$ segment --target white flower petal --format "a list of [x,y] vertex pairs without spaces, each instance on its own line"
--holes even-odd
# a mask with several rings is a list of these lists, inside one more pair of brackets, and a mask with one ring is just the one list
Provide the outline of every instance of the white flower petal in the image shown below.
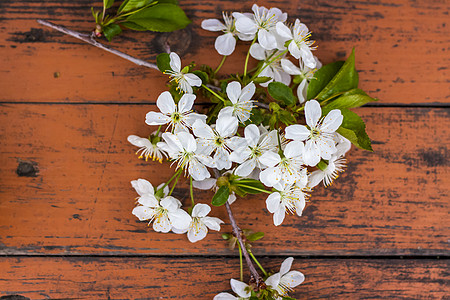
[[278,273],[273,274],[273,275],[266,279],[265,283],[273,289],[276,289],[278,287],[281,277],[279,273]]
[[281,198],[280,193],[276,192],[274,192],[270,194],[266,200],[266,206],[269,212],[272,213],[273,213],[279,209],[281,201]]
[[293,288],[299,285],[303,282],[305,278],[303,274],[301,272],[297,271],[291,271],[281,277],[280,282],[281,285],[283,285]]
[[209,229],[217,231],[220,231],[220,224],[221,224],[225,223],[220,219],[215,217],[205,217],[201,219],[203,220],[202,221]]
[[214,161],[218,170],[227,169],[227,170],[231,168],[232,164],[229,153],[224,149],[222,148],[218,148],[215,153],[214,157]]
[[283,152],[286,157],[288,158],[292,158],[297,157],[302,155],[304,150],[304,146],[303,142],[299,141],[293,141],[289,143],[288,143],[285,148]]
[[254,43],[250,48],[250,55],[254,58],[258,60],[265,60],[266,58],[266,51],[260,44],[256,43]]
[[182,209],[176,209],[178,210],[168,212],[168,216],[173,227],[174,227],[181,230],[188,228],[192,220],[191,216],[185,211]]
[[251,82],[243,88],[240,94],[239,98],[239,102],[248,102],[246,101],[252,100],[251,99],[255,92],[256,88],[255,84],[252,82]]
[[236,44],[236,39],[232,33],[227,33],[225,34],[220,36],[216,38],[215,44],[215,48],[221,56],[222,55],[227,56],[232,54],[234,52]]
[[244,15],[240,15],[236,20],[235,27],[236,25],[236,30],[244,34],[252,34],[254,37],[254,35],[258,30],[257,26],[254,20],[251,19]]
[[301,57],[305,65],[306,66],[312,69],[314,69],[316,66],[316,61],[309,47],[305,44],[300,47]]
[[207,216],[211,209],[207,204],[197,203],[193,208],[192,213],[192,217],[203,217]]
[[281,59],[281,63],[282,69],[286,72],[291,75],[299,75],[302,73],[300,69],[300,68],[295,65],[290,60],[286,59]]
[[176,135],[169,132],[166,132],[162,134],[162,137],[164,141],[165,141],[171,151],[182,151],[183,149],[183,147],[181,143]]
[[233,279],[231,279],[230,282],[232,289],[237,295],[241,297],[246,298],[250,297],[250,291],[247,291],[248,285],[240,281]]
[[189,111],[191,110],[193,105],[196,98],[196,95],[194,94],[183,94],[183,95],[180,99],[179,103],[178,104],[178,110],[180,113],[184,113]]
[[140,197],[139,196],[138,203],[144,206],[152,208],[157,207],[159,207],[158,202],[158,201],[155,196],[152,195],[152,194],[148,194]]
[[194,180],[199,181],[203,180],[210,177],[211,176],[206,167],[201,163],[194,160],[190,162],[188,170],[189,174],[191,175]]
[[289,40],[293,39],[293,36],[291,30],[286,25],[281,22],[278,22],[276,25],[276,30],[279,35],[283,38],[287,40]]
[[208,231],[207,227],[203,224],[199,224],[198,227],[199,228],[192,227],[188,230],[187,235],[188,238],[190,242],[194,243],[201,240],[205,238],[208,232]]
[[236,196],[234,192],[232,192],[229,196],[227,202],[228,200],[228,202],[230,205],[236,201]]
[[301,54],[302,54],[301,50],[295,42],[296,41],[293,41],[289,43],[288,48],[289,52],[294,58],[299,59],[301,58]]
[[223,108],[219,111],[218,118],[220,118],[224,116],[232,116],[233,114],[233,109],[234,111],[233,107],[229,106]]
[[156,232],[160,232],[167,233],[172,229],[172,226],[169,219],[167,215],[164,214],[157,218],[153,221],[153,228]]
[[216,129],[220,136],[224,138],[233,136],[236,132],[238,128],[238,119],[232,116],[224,116],[222,117],[217,119],[216,124]]
[[142,206],[138,206],[133,209],[132,214],[136,216],[140,221],[143,221],[151,219],[154,214],[154,209],[148,207]]
[[172,96],[169,91],[164,91],[166,92],[161,93],[156,102],[157,106],[163,114],[165,114],[169,115],[174,112],[175,112],[176,106]]
[[273,217],[274,225],[277,226],[281,225],[284,220],[285,216],[285,209],[284,207],[280,207],[277,211],[274,212]]
[[226,92],[229,99],[233,104],[237,103],[238,100],[241,93],[241,85],[239,82],[235,81],[231,82],[227,85]]
[[204,139],[214,139],[215,136],[213,131],[209,125],[208,125],[204,122],[200,120],[196,120],[192,126],[192,130],[195,136]]
[[285,128],[285,137],[288,139],[303,141],[307,139],[308,138],[310,134],[310,130],[308,130],[304,125],[300,125],[296,124],[295,125],[291,125]]
[[332,139],[320,138],[322,139],[318,139],[316,142],[317,145],[320,150],[320,155],[323,159],[327,160],[331,159],[331,155],[335,153],[336,152],[336,148],[333,140]]
[[311,173],[308,178],[308,182],[307,186],[311,188],[312,188],[318,185],[324,178],[325,174],[324,172],[320,170],[316,170]]
[[151,111],[146,114],[146,118],[145,123],[148,125],[163,125],[168,123],[171,121],[170,117],[158,112]]
[[280,270],[279,272],[281,276],[286,275],[284,274],[288,273],[291,268],[294,259],[293,257],[289,257],[285,259],[281,265]]
[[242,177],[246,177],[255,169],[256,165],[256,161],[255,159],[251,159],[247,161],[246,161],[238,166],[235,170],[235,174]]
[[181,62],[180,58],[175,52],[171,52],[169,56],[170,58],[170,65],[172,70],[176,72],[180,72],[181,68]]
[[193,135],[187,132],[180,132],[176,134],[183,148],[184,149],[189,152],[193,152],[196,150],[197,146],[197,144]]
[[299,85],[297,88],[297,97],[299,98],[299,102],[302,103],[303,103],[306,101],[307,95],[308,82],[305,78]]
[[330,111],[324,119],[320,128],[321,130],[322,131],[332,133],[336,131],[342,123],[343,119],[343,115],[339,109],[335,109]]
[[253,148],[256,146],[260,138],[260,133],[258,127],[254,124],[249,124],[244,130],[244,135],[248,145],[249,146]]
[[[196,75],[192,73],[188,73],[184,75],[184,77],[190,86],[194,86],[199,87],[202,85],[202,80]],[[193,92],[188,92],[191,93]]]
[[163,208],[170,211],[174,211],[178,209],[180,207],[179,202],[180,201],[172,196],[168,196],[162,199],[161,198],[160,204]]
[[148,181],[144,179],[140,179],[131,181],[132,186],[140,196],[142,196],[146,194],[149,194],[154,195],[154,189],[151,183]]
[[217,295],[212,299],[215,300],[237,300],[238,298],[228,293],[221,293]]
[[281,172],[280,168],[276,167],[271,167],[273,168],[268,168],[260,172],[259,178],[262,183],[268,187],[271,187],[277,183],[281,180]]
[[281,160],[281,158],[278,153],[272,152],[273,151],[268,151],[264,153],[259,157],[259,162],[264,165],[268,167],[272,167],[279,163]]
[[215,185],[217,180],[214,178],[210,178],[200,181],[193,181],[193,187],[197,189],[204,190],[208,190],[212,189]]
[[202,114],[194,113],[188,113],[190,114],[186,115],[184,121],[190,126],[194,125],[193,124],[196,120],[200,120],[204,122],[206,122],[207,116]]
[[320,161],[320,157],[321,152],[316,143],[311,141],[307,141],[305,147],[303,155],[303,160],[307,165],[312,166],[316,166]]
[[202,21],[201,26],[202,29],[210,31],[221,31],[226,29],[226,26],[217,19],[207,19]]
[[260,29],[258,33],[258,41],[261,46],[265,49],[268,50],[272,50],[276,48],[277,44],[277,42],[275,36],[270,32],[264,29]]
[[147,138],[142,138],[138,136],[134,135],[129,135],[127,138],[128,142],[129,142],[133,145],[139,147],[151,147],[152,145],[149,139]]
[[315,100],[311,100],[306,102],[305,107],[305,116],[307,125],[311,128],[315,128],[321,116],[322,112],[319,102]]

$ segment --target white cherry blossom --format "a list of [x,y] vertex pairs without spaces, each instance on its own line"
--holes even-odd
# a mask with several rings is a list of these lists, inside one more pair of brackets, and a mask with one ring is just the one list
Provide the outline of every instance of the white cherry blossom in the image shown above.
[[283,23],[279,21],[276,25],[276,30],[280,37],[284,38],[286,42],[289,42],[288,49],[291,55],[297,59],[302,59],[306,66],[310,68],[316,68],[316,61],[311,51],[316,49],[313,47],[314,41],[308,40],[311,35],[306,25],[300,22],[297,18],[292,30]]
[[192,94],[193,90],[192,86],[200,87],[202,84],[202,80],[196,75],[192,73],[185,73],[181,68],[181,60],[179,56],[175,52],[171,52],[169,56],[170,58],[170,66],[172,70],[166,70],[165,73],[172,77],[171,81],[175,81],[178,85],[177,89],[185,93]]
[[220,224],[223,224],[224,222],[218,218],[214,217],[209,217],[207,216],[212,209],[206,204],[199,203],[194,206],[191,214],[192,218],[188,228],[184,230],[180,230],[174,229],[173,231],[176,233],[183,233],[187,232],[187,236],[190,242],[194,243],[205,238],[208,232],[208,228],[216,231],[220,231]]
[[198,120],[193,124],[192,129],[195,136],[198,137],[197,143],[201,153],[208,155],[214,152],[214,158],[215,167],[220,170],[225,169],[230,169],[232,164],[230,157],[230,151],[232,146],[230,138],[236,134],[238,127],[238,119],[235,117],[226,115],[218,118],[214,129],[202,121]]
[[283,151],[283,158],[277,153],[269,151],[263,154],[260,158],[261,163],[269,167],[260,172],[260,180],[265,186],[272,187],[282,180],[288,184],[293,184],[298,181],[302,180],[302,176],[303,162],[302,155],[304,151],[304,145],[302,142],[294,141],[286,145],[285,149]]
[[269,83],[273,81],[277,82],[281,82],[287,85],[289,85],[291,81],[291,77],[288,73],[284,71],[280,63],[282,57],[272,60],[280,54],[280,52],[276,50],[267,50],[263,48],[260,44],[256,43],[250,47],[250,55],[254,58],[258,60],[264,61],[263,68],[262,72],[257,77],[269,77],[273,79],[259,85],[267,87]]
[[143,197],[141,196],[138,201],[139,205],[133,209],[132,213],[141,221],[149,221],[149,225],[153,220],[153,229],[157,232],[167,233],[173,228],[179,228],[183,229],[188,227],[191,221],[191,217],[188,213],[181,209],[181,202],[177,199],[171,196],[167,196],[159,201],[154,197]]
[[204,154],[197,152],[197,144],[193,136],[189,133],[185,132],[181,132],[174,134],[166,132],[162,136],[165,142],[164,149],[174,161],[173,163],[177,163],[177,169],[181,168],[188,172],[191,177],[195,180],[203,180],[211,176],[206,166],[213,167],[213,162],[211,158]]
[[240,281],[231,278],[230,283],[231,287],[234,293],[235,293],[239,296],[237,297],[229,293],[221,293],[217,295],[212,299],[215,300],[242,300],[249,299],[251,295],[251,287],[244,283]]
[[322,158],[328,161],[337,150],[335,146],[334,135],[335,131],[339,128],[343,121],[343,117],[339,109],[335,109],[331,111],[322,119],[322,111],[319,103],[315,100],[311,100],[305,103],[305,116],[308,127],[296,124],[288,126],[285,130],[286,134],[286,138],[301,141],[306,141],[303,157],[305,163],[310,166],[314,166],[318,164]]
[[[193,181],[193,187],[197,189],[204,190],[212,190],[215,192],[218,190],[218,186],[216,185],[217,181],[217,179],[213,178],[208,178],[201,181]],[[236,201],[236,196],[234,192],[231,192],[227,200],[230,205]]]
[[237,149],[231,153],[231,159],[235,162],[239,164],[234,173],[239,176],[245,177],[251,174],[255,168],[260,168],[267,167],[260,160],[261,156],[268,151],[277,152],[277,134],[276,130],[273,130],[264,134],[261,134],[260,129],[254,124],[249,124],[244,130],[244,138],[245,146]]
[[[140,153],[139,158],[145,158],[146,162],[150,157],[153,161],[156,160],[162,163],[163,159],[168,157],[165,151],[161,149],[158,145],[159,138],[158,138],[152,134],[150,138],[144,138],[134,135],[129,135],[127,138],[128,142],[135,146],[140,147],[137,151],[136,154]],[[152,138],[154,140],[152,143]],[[160,137],[160,134],[157,135]]]
[[283,261],[283,262],[278,273],[276,273],[269,277],[265,282],[268,286],[276,290],[280,296],[276,300],[281,300],[283,296],[287,296],[289,292],[292,292],[295,287],[299,285],[304,281],[305,277],[301,272],[297,271],[290,271],[292,264],[294,258],[290,257]]
[[277,22],[284,22],[287,18],[287,14],[282,12],[279,8],[272,8],[268,9],[262,6],[252,5],[253,15],[250,15],[238,13],[233,13],[233,15],[236,19],[236,28],[239,32],[251,36],[253,38],[257,35],[259,44],[264,48],[268,50],[274,49],[277,47],[276,32],[276,26]]
[[[286,212],[294,214],[295,213],[300,217],[305,206],[305,199],[306,195],[303,188],[299,187],[299,184],[288,184],[282,181],[281,181],[274,185],[274,187],[277,191],[270,194],[266,200],[266,206],[269,212],[273,214],[273,221],[275,226],[279,226],[283,221],[285,217]],[[303,169],[302,172],[303,182],[301,185],[305,186],[307,179],[306,173],[306,169]]]
[[282,69],[287,73],[291,75],[296,75],[300,76],[302,80],[297,88],[297,94],[300,103],[306,102],[308,83],[314,78],[314,74],[317,69],[312,69],[308,67],[304,64],[302,60],[299,60],[299,67],[293,64],[290,60],[286,59],[282,59],[281,62]]
[[254,83],[252,82],[243,88],[241,88],[241,84],[237,81],[233,81],[228,84],[226,90],[227,95],[232,104],[231,106],[227,106],[220,110],[218,117],[219,118],[226,115],[229,116],[231,115],[237,117],[240,122],[243,123],[249,119],[251,115],[251,111],[253,107],[253,101],[251,99],[255,92],[256,88]]
[[218,37],[215,42],[215,48],[221,56],[222,55],[227,56],[232,54],[234,52],[236,44],[236,37],[238,37],[242,40],[251,40],[253,37],[246,35],[240,33],[236,30],[234,17],[227,14],[224,11],[223,14],[224,24],[217,19],[207,19],[202,21],[201,25],[202,29],[210,31],[221,31],[224,33]]
[[157,112],[151,111],[147,113],[145,122],[149,125],[163,125],[168,124],[167,130],[173,130],[174,132],[187,131],[197,119],[206,121],[206,115],[204,115],[192,112],[192,107],[197,96],[193,94],[183,94],[178,103],[176,105],[170,92],[164,91],[158,98],[156,104],[161,112]]

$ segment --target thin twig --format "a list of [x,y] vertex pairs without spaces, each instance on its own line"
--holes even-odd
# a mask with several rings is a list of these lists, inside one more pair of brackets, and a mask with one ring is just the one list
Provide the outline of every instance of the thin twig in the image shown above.
[[268,104],[263,103],[255,101],[254,103],[257,104],[255,105],[261,108],[265,108],[264,109],[270,110],[270,108]]
[[127,60],[137,65],[159,70],[156,64],[150,63],[140,59],[138,59],[129,55],[119,51],[111,48],[95,40],[92,35],[86,34],[71,30],[63,26],[57,25],[53,23],[46,21],[47,20],[38,19],[37,22],[42,25],[46,26],[76,38],[101,49],[118,56]]

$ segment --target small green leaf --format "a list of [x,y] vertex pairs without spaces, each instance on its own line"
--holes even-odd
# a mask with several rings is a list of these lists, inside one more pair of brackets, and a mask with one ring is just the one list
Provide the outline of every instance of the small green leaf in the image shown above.
[[157,65],[160,71],[164,73],[165,72],[169,70],[171,70],[170,61],[170,57],[168,53],[162,53],[156,56],[158,57],[156,59]]
[[[355,113],[347,109],[340,109],[343,116],[343,121],[337,132],[343,136],[348,139],[356,146],[362,149],[373,151],[370,139],[365,130],[365,124],[363,120]],[[322,114],[325,115],[332,109],[326,108],[325,107]]]
[[325,107],[332,109],[354,108],[359,107],[369,102],[378,101],[377,99],[374,99],[369,96],[363,91],[360,89],[352,89],[329,103]]
[[271,96],[276,100],[282,101],[285,105],[292,105],[296,103],[296,98],[293,93],[291,88],[290,88],[286,85],[280,82],[271,82],[268,86],[268,91]]
[[113,23],[107,26],[103,27],[103,31],[104,35],[108,40],[109,41],[111,41],[113,37],[121,33],[122,31],[121,27],[118,25]]
[[169,32],[181,29],[187,26],[191,22],[186,16],[183,10],[179,6],[171,4],[163,3],[148,7],[137,12],[129,16],[126,20],[137,24],[151,31],[164,32]]
[[355,68],[355,52],[354,47],[351,54],[336,74],[331,80],[321,91],[318,95],[314,98],[318,100],[325,100],[331,98],[335,95],[344,92],[354,89],[358,87],[358,74]]
[[296,123],[296,119],[292,114],[291,112],[284,110],[280,110],[277,114],[278,120],[288,126]]
[[246,193],[251,194],[258,194],[262,192],[259,190],[265,190],[265,187],[260,181],[252,179],[241,179],[243,180],[238,180],[233,183],[238,186],[240,189]]
[[130,29],[138,31],[147,31],[147,29],[137,24],[130,21],[125,22],[121,23],[122,26],[127,28]]
[[325,87],[337,73],[344,63],[344,61],[338,61],[331,63],[324,66],[314,73],[314,78],[310,82],[307,89],[307,100],[315,99],[315,98]]
[[209,81],[209,77],[208,74],[202,71],[198,70],[194,71],[192,73],[198,76],[202,81],[202,83],[206,85]]
[[[118,10],[118,14],[127,12],[141,8],[150,3],[154,1],[155,0],[125,0],[120,6]],[[105,1],[107,0],[103,0]]]
[[114,0],[103,0],[103,5],[105,8],[106,9],[110,8],[113,4],[114,2]]
[[253,80],[254,83],[257,84],[264,83],[272,79],[271,77],[263,76],[259,77],[258,77]]
[[224,185],[219,188],[214,196],[213,195],[212,201],[212,205],[217,206],[221,206],[225,204],[228,199],[229,195],[229,187]]
[[255,233],[254,233],[246,237],[248,239],[246,240],[252,241],[250,242],[256,241],[264,237],[264,233],[262,232],[257,232]]

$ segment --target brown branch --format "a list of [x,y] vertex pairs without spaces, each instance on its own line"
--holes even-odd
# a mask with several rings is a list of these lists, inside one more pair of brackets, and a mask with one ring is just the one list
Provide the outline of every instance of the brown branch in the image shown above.
[[159,70],[156,64],[150,63],[140,59],[138,59],[129,55],[119,51],[111,48],[95,40],[92,35],[86,34],[71,30],[63,26],[57,25],[53,23],[46,21],[47,20],[38,19],[37,22],[42,25],[46,26],[76,38],[96,47],[118,56],[131,62],[137,65]]

